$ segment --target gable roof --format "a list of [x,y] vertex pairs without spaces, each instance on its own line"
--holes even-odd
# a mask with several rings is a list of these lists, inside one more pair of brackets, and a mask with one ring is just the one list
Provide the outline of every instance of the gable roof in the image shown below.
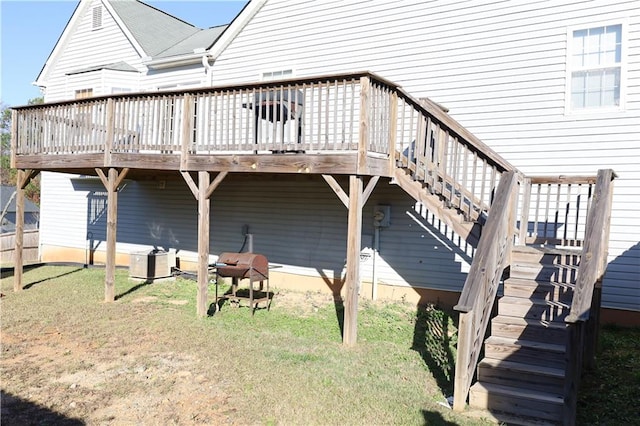
[[[2,212],[10,201],[9,207],[7,208],[7,212],[16,212],[16,201],[13,195],[16,189],[14,186],[10,186],[2,185],[0,188],[0,212]],[[39,212],[39,207],[34,203],[28,199],[25,198],[24,203],[24,213]]]
[[105,64],[94,66],[84,68],[71,71],[66,73],[66,75],[72,75],[101,70],[105,69],[106,70],[120,71],[131,72],[137,72],[138,70],[132,66],[123,61],[113,63],[109,64]]
[[[199,60],[203,52],[213,46],[229,26],[225,25],[206,29],[199,28],[167,13],[153,7],[139,0],[102,0],[102,2],[111,13],[118,24],[134,46],[144,63],[148,65],[156,58],[166,66],[171,66],[171,58],[178,59],[183,56],[188,56],[188,60]],[[76,27],[80,18],[92,4],[92,0],[80,0],[34,83],[40,86],[46,86],[46,77],[50,64],[54,63],[59,53],[64,50],[65,45]],[[72,72],[77,73],[103,69],[112,69],[127,71],[134,67],[126,64],[114,63],[116,64],[96,65]],[[199,54],[196,59],[195,53]]]
[[215,42],[226,29],[229,25],[225,25],[221,26],[215,27],[198,31],[189,37],[174,45],[154,56],[157,58],[162,58],[192,53],[198,49],[206,49]]
[[137,0],[107,0],[115,12],[147,55],[153,57],[192,36],[202,30],[169,14]]

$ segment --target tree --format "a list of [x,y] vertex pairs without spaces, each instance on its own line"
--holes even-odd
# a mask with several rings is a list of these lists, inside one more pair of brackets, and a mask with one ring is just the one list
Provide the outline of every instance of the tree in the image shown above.
[[[8,186],[15,186],[17,178],[17,170],[12,168],[10,163],[11,153],[11,108],[4,103],[0,103],[0,174],[1,184]],[[40,202],[40,181],[39,176],[31,181],[25,190],[26,197],[37,204]],[[39,97],[28,100],[28,105],[42,104],[44,101],[42,97]]]

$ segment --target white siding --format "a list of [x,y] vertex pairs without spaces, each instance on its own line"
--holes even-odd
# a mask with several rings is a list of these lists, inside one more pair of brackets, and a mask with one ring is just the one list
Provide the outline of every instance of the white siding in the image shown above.
[[88,204],[87,191],[77,191],[73,186],[73,182],[68,175],[43,171],[41,181],[41,214],[40,241],[42,245],[53,245],[74,248],[85,248],[87,240]]
[[92,7],[102,4],[100,0],[96,0],[89,6],[84,9],[84,13],[77,22],[77,27],[73,29],[70,37],[63,51],[61,51],[48,75],[47,88],[45,98],[46,102],[52,102],[74,98],[74,91],[78,89],[92,88],[89,84],[97,84],[93,88],[96,94],[103,92],[103,83],[99,73],[93,72],[68,76],[67,73],[88,68],[94,66],[103,65],[123,61],[143,71],[140,57],[113,18],[108,12],[107,8],[103,7],[102,17],[103,23],[102,29],[92,30]]
[[[594,174],[598,168],[612,167],[619,175],[615,188],[609,265],[605,279],[603,306],[640,310],[640,150],[640,8],[637,1],[512,1],[504,2],[355,0],[311,2],[299,0],[270,0],[214,63],[215,84],[256,81],[264,71],[293,69],[297,77],[368,69],[402,85],[416,97],[427,96],[449,107],[453,116],[527,174]],[[265,253],[271,262],[287,265],[282,270],[313,275],[339,276],[343,273],[346,243],[346,209],[319,177],[273,177],[256,179],[227,178],[213,195],[211,252],[237,251],[242,244],[241,225],[248,224],[254,236],[255,251]],[[381,231],[379,281],[388,284],[458,290],[463,283],[471,253],[468,247],[457,247],[458,237],[443,234],[434,220],[397,187],[380,182],[365,209],[363,244],[369,242],[374,232],[370,218],[375,203],[392,205],[392,226]],[[565,115],[566,48],[568,28],[619,20],[626,26],[627,75],[624,111],[594,115]],[[194,260],[197,247],[197,205],[183,181],[170,181],[162,190],[153,182],[129,182],[119,196],[118,251],[127,252],[155,246],[180,250],[178,255]],[[42,243],[85,248],[89,232],[100,250],[105,241],[104,190],[99,180],[73,180],[49,173],[43,178]],[[72,81],[64,74],[72,70],[123,60],[143,70],[138,55],[104,9],[104,29],[91,32],[91,12],[89,7],[50,74],[47,101],[72,98],[75,85],[89,84],[90,74]],[[175,84],[207,82],[203,68],[197,65],[151,72],[140,77],[140,90],[151,90]],[[371,276],[370,260],[363,263],[363,278]],[[111,74],[101,73],[110,87]]]
[[[342,277],[346,258],[347,210],[320,176],[269,175],[248,177],[228,176],[212,195],[210,249],[213,258],[222,252],[238,252],[243,244],[242,226],[247,224],[254,239],[254,251],[265,255],[271,263],[283,265],[280,271],[312,276]],[[380,283],[461,291],[471,256],[471,248],[467,246],[457,247],[441,224],[421,208],[401,189],[383,180],[378,185],[364,208],[363,231],[363,247],[372,248],[374,231],[372,220],[375,204],[391,205],[391,226],[380,231],[379,256],[377,274]],[[173,180],[160,184],[156,182],[127,182],[118,197],[117,251],[124,253],[155,248],[174,249],[183,260],[197,261],[197,203],[183,181]],[[42,244],[86,249],[92,239],[94,248],[103,252],[106,245],[106,194],[99,179],[68,178],[58,174],[47,173],[46,185],[43,189],[43,201],[47,207],[46,216],[48,221],[56,218],[54,223],[43,223]],[[363,279],[370,280],[372,275],[372,261],[363,259]],[[340,179],[342,186],[348,190],[348,179]]]
[[[320,2],[269,0],[252,20],[216,61],[214,75],[215,82],[254,81],[263,70],[293,68],[298,76],[368,69],[402,85],[416,97],[427,96],[449,108],[455,118],[527,174],[594,174],[598,168],[613,168],[619,177],[615,184],[609,264],[604,286],[603,306],[640,310],[640,145],[640,4],[636,1],[584,0],[484,2],[438,1],[326,1]],[[570,28],[599,26],[602,22],[621,23],[625,26],[626,76],[623,86],[625,103],[621,111],[589,114],[565,114],[567,36]]]

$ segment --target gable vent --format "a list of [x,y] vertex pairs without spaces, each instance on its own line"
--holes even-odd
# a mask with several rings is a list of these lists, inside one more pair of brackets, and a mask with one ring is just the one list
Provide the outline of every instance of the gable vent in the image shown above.
[[92,29],[97,29],[102,27],[102,6],[95,6],[97,7],[93,7],[92,14]]

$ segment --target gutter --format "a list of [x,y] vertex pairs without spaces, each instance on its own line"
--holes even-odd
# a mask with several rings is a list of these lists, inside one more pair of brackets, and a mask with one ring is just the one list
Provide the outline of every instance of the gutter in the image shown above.
[[177,56],[155,59],[148,57],[142,59],[142,64],[151,69],[164,69],[179,66],[197,64],[203,61],[203,57],[204,49],[194,49],[193,53]]

